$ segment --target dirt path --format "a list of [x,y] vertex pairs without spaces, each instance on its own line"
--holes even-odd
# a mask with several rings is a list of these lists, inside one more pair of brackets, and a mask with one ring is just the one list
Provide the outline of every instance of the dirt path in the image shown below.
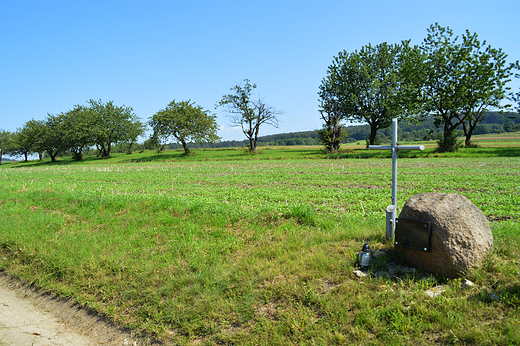
[[102,318],[79,307],[70,301],[63,300],[48,294],[43,294],[25,286],[18,281],[9,279],[7,275],[0,272],[0,346],[18,346],[33,345],[37,346],[58,345],[143,345],[150,344],[145,340],[139,340],[126,331],[120,329],[106,322]]

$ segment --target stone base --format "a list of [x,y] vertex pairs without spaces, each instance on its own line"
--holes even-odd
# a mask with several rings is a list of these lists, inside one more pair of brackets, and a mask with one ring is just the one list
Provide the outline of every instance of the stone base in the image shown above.
[[428,253],[409,249],[400,249],[404,254],[406,259],[411,266],[418,267],[428,272],[452,278],[462,275],[469,270],[479,266],[487,256],[493,245],[493,236],[487,219],[481,210],[465,197],[457,194],[421,193],[410,198],[405,204],[398,218],[431,222],[431,252]]

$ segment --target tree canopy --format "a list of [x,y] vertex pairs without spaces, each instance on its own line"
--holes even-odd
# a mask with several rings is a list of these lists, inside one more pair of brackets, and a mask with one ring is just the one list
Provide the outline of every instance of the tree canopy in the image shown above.
[[64,139],[65,135],[64,128],[64,113],[57,115],[48,114],[47,118],[44,122],[44,128],[42,134],[42,141],[43,149],[51,159],[54,162],[59,153],[66,151],[67,143]]
[[81,105],[75,105],[72,110],[61,114],[62,118],[62,128],[64,147],[72,153],[73,159],[77,161],[82,160],[83,156],[83,151],[93,145],[92,124],[93,119],[92,118],[90,109]]
[[1,160],[3,155],[10,153],[12,149],[13,133],[9,131],[5,130],[0,130],[0,163],[1,165]]
[[409,90],[415,93],[415,97],[423,106],[423,112],[436,115],[438,125],[443,126],[443,134],[439,142],[439,151],[454,151],[457,146],[454,140],[454,130],[462,124],[466,139],[466,145],[470,144],[471,137],[477,124],[483,120],[486,111],[490,108],[500,109],[507,90],[506,84],[509,80],[511,67],[506,65],[506,54],[499,49],[495,49],[483,42],[479,41],[476,33],[465,32],[460,40],[449,27],[445,28],[436,23],[428,28],[428,34],[420,47],[423,58],[408,66],[407,80],[414,87]]
[[149,124],[153,130],[153,137],[164,142],[173,137],[177,142],[182,144],[185,154],[189,154],[190,150],[187,143],[213,143],[221,140],[217,135],[218,125],[216,121],[216,116],[212,115],[207,111],[190,100],[177,102],[173,99],[166,107],[155,114],[150,119]]
[[136,138],[144,133],[144,126],[133,112],[133,108],[125,106],[117,106],[111,101],[104,103],[100,100],[89,99],[88,104],[90,105],[89,110],[90,129],[92,136],[94,145],[96,145],[102,157],[110,157],[110,152],[113,144],[120,142],[134,142]]
[[345,51],[339,52],[338,56],[334,58],[333,63],[328,67],[327,76],[323,79],[319,89],[319,97],[321,106],[331,103],[336,105],[340,119],[353,122],[368,123],[370,127],[369,144],[375,144],[377,130],[390,126],[393,118],[402,118],[406,116],[408,110],[412,108],[412,104],[407,104],[402,96],[403,84],[402,72],[403,56],[411,49],[407,40],[399,44],[382,43],[375,46],[369,44],[351,53]]
[[45,151],[44,143],[45,121],[43,120],[35,120],[33,119],[26,122],[22,128],[18,132],[18,147],[21,152],[27,160],[27,154],[32,153],[37,153],[40,160],[41,160]]
[[111,101],[105,103],[100,100],[88,100],[89,106],[75,105],[71,110],[54,115],[49,113],[44,120],[31,120],[26,122],[23,127],[18,129],[12,138],[13,148],[11,152],[15,155],[24,155],[26,161],[29,154],[38,153],[41,161],[44,152],[50,157],[51,161],[55,161],[58,155],[71,152],[74,160],[81,160],[84,151],[95,146],[103,157],[109,157],[111,149],[114,144],[129,143],[129,152],[134,141],[144,133],[145,125],[138,120],[131,107],[117,106]]

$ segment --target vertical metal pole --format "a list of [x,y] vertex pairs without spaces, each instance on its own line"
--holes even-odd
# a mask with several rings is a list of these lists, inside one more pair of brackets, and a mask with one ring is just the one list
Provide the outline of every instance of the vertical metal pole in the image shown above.
[[398,141],[397,136],[398,138],[397,118],[393,118],[393,125],[392,130],[393,134],[392,139],[392,205],[397,206],[397,166],[398,148],[397,143]]
[[397,198],[397,164],[398,148],[397,144],[398,140],[397,119],[393,119],[392,134],[392,199],[392,205],[388,206],[386,212],[386,236],[387,240],[393,239],[396,225],[395,220],[396,220]]

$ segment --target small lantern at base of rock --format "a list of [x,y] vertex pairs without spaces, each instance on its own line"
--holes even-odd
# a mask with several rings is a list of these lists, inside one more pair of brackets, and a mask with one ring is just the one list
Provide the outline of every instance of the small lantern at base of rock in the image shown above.
[[360,253],[358,253],[358,260],[361,267],[368,267],[370,264],[371,258],[370,249],[368,243],[365,243]]

